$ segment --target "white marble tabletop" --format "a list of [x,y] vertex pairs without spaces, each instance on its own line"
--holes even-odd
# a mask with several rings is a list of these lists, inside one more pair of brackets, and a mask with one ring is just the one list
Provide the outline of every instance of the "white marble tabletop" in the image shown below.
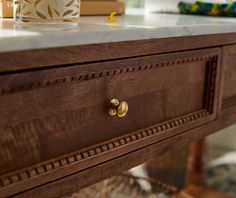
[[157,14],[159,13],[145,14],[141,11],[136,12],[130,12],[124,16],[117,17],[118,22],[114,24],[105,23],[105,17],[81,17],[78,26],[63,26],[27,25],[16,24],[12,19],[0,19],[0,52],[45,48],[77,45],[92,44],[126,41],[147,39],[154,38],[160,38],[186,36],[236,32],[236,18],[222,18],[216,17],[196,16],[172,14]]

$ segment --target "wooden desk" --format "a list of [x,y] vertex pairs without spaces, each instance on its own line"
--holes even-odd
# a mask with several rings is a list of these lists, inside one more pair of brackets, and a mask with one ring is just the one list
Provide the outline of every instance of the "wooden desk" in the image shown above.
[[[42,49],[0,53],[0,138],[0,197],[12,196],[17,197],[57,197],[69,194],[76,190],[80,189],[145,162],[166,152],[173,151],[182,146],[231,125],[236,123],[236,44],[236,33],[156,39],[100,44]],[[112,98],[128,102],[129,111],[124,118],[108,115],[109,103]]]

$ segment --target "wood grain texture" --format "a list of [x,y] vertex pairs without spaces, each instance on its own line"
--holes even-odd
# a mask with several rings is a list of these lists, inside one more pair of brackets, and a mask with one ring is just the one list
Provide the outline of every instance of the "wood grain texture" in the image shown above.
[[[216,96],[218,95],[220,48],[190,51],[185,52],[136,58],[83,65],[64,68],[2,75],[0,79],[1,83],[0,88],[1,92],[0,101],[1,108],[6,110],[1,113],[0,130],[1,134],[0,155],[3,156],[1,162],[1,183],[0,193],[6,195],[23,191],[66,176],[143,147],[203,124],[215,119],[218,100]],[[121,120],[107,116],[105,105],[109,98],[113,98],[118,95],[121,99],[126,99],[130,105],[131,110],[126,118]],[[14,161],[20,155],[22,160]],[[176,101],[175,98],[182,98]]]
[[[132,59],[67,68],[59,70],[44,71],[2,76],[0,88],[2,95],[0,99],[0,106],[2,110],[0,124],[0,131],[2,139],[0,147],[1,165],[1,173],[43,161],[99,143],[151,125],[201,110],[206,110],[212,115],[216,82],[217,57],[218,49],[212,49],[171,54]],[[112,97],[128,101],[130,111],[124,119],[110,118],[107,113],[106,106]],[[17,163],[12,163],[19,154],[23,159]],[[174,100],[180,96],[182,100]],[[24,132],[24,137],[18,136]],[[34,84],[39,86],[30,86]]]
[[191,144],[190,145],[189,150],[189,154],[187,164],[187,168],[186,173],[187,171],[186,178],[186,186],[196,185],[199,186],[205,186],[205,166],[204,168],[205,162],[205,156],[204,156],[206,149],[206,143],[205,139],[201,139],[201,140],[196,141]]
[[236,84],[236,75],[235,77],[236,71],[235,65],[236,63],[236,55],[235,51],[236,49],[236,45],[230,45],[232,46],[227,46],[223,48],[224,58],[224,63],[223,61],[224,67],[224,87],[223,98],[225,99],[232,98],[236,97],[236,88],[233,86],[232,85]]
[[[207,121],[204,119],[207,112],[199,112],[198,114],[194,114],[165,123],[138,131],[123,137],[120,137],[111,141],[105,142],[101,144],[90,147],[71,154],[47,161],[39,164],[15,171],[11,173],[2,175],[1,178],[2,188],[0,188],[0,193],[4,194],[9,192],[12,193],[16,191],[22,191],[42,184],[46,182],[52,181],[73,173],[93,166],[110,159],[121,156],[128,152],[144,147],[144,146],[166,138],[171,135],[177,134],[185,130],[189,130],[193,124],[197,122],[202,124]],[[41,179],[39,181],[39,175]]]
[[236,80],[236,66],[235,68],[236,60],[236,55],[235,51],[236,49],[236,45],[231,45],[223,47],[223,61],[222,66],[224,70],[223,69],[222,90],[222,94],[221,99],[222,97],[221,110],[221,115],[227,114],[236,111],[236,86],[235,88]]
[[[189,144],[191,142],[199,140],[207,136],[208,135],[218,131],[231,125],[236,122],[236,113],[231,115],[227,115],[209,123],[193,129],[189,130],[185,132],[172,137],[167,138],[146,147],[138,149],[132,152],[123,155],[118,158],[115,158],[85,170],[83,170],[59,180],[40,186],[39,187],[16,195],[14,198],[36,198],[38,197],[47,198],[48,196],[54,198],[54,197],[70,195],[73,192],[77,191],[90,185],[112,176],[120,173],[145,162],[151,159],[163,154],[167,152],[174,151],[177,149]],[[14,192],[10,191],[12,194]]]
[[[68,194],[133,167],[162,154],[176,149],[224,128],[236,123],[236,65],[236,33],[224,34],[135,41],[79,46],[74,46],[5,53],[0,53],[0,171],[0,197],[56,197]],[[129,112],[124,119],[112,118],[107,115],[107,104],[112,97],[127,101],[129,105]],[[186,189],[192,195],[197,196],[195,193],[210,196],[215,195],[211,190],[195,188]],[[195,168],[192,163],[192,172],[201,173],[200,162]],[[189,183],[197,183],[202,178],[197,176],[193,180],[189,178]],[[194,160],[198,161],[202,157],[198,155]]]

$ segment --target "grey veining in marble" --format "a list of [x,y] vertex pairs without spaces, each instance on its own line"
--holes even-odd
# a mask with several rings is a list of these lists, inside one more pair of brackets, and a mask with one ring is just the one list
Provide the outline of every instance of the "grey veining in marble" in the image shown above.
[[192,16],[173,14],[159,14],[155,13],[151,14],[143,14],[143,12],[134,12],[124,16],[117,17],[118,22],[114,24],[109,24],[105,22],[105,17],[82,17],[78,26],[63,26],[59,25],[55,26],[35,25],[24,25],[16,24],[12,19],[0,19],[0,52],[34,49],[56,47],[101,43],[127,41],[155,38],[161,38],[209,34],[226,33],[236,32],[236,19],[232,18],[226,18],[199,16]]

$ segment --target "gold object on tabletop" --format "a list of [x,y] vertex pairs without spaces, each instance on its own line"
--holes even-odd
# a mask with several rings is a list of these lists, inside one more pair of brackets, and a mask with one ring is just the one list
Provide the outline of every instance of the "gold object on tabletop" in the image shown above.
[[117,99],[112,99],[109,104],[109,107],[108,112],[110,116],[112,116],[125,117],[128,111],[128,103],[125,101],[121,101],[121,102]]
[[112,12],[106,19],[105,21],[108,23],[116,23],[117,21],[118,20],[114,17],[116,14],[116,12]]

